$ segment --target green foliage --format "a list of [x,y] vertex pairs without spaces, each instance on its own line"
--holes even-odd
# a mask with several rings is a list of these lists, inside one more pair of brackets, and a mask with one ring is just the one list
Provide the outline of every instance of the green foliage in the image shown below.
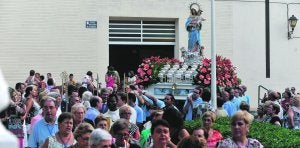
[[[253,121],[253,122],[250,127],[250,131],[249,132],[248,137],[256,139],[261,142],[264,146],[265,147],[275,148],[284,147],[284,148],[291,147],[300,147],[300,130],[292,130],[272,125],[268,123]],[[216,129],[221,132],[224,138],[231,137],[230,120],[229,118],[218,118],[214,124],[213,128]],[[186,121],[185,124],[185,128],[191,133],[195,128],[199,127],[203,124],[202,123],[201,119],[195,119],[197,120],[190,121]]]

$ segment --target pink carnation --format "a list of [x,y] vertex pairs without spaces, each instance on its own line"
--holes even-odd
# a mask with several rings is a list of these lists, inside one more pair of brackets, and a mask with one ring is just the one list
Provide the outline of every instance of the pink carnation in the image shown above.
[[204,76],[203,75],[199,75],[199,79],[202,80],[204,79]]
[[201,68],[200,72],[202,73],[206,73],[207,72],[206,68]]
[[150,75],[152,74],[152,70],[150,68],[148,71],[147,69],[147,74]]
[[204,84],[208,85],[209,83],[210,85],[210,80],[204,79]]
[[145,63],[144,68],[143,70],[147,71],[149,69],[149,65],[147,63],[146,65]]

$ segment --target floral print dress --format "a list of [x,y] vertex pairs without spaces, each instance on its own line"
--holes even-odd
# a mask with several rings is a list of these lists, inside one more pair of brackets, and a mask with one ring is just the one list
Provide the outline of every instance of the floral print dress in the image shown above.
[[[239,146],[234,142],[232,138],[229,138],[225,139],[219,142],[218,146],[216,147],[219,148],[239,148]],[[263,148],[263,146],[258,140],[250,138],[248,138],[248,143],[247,148]]]

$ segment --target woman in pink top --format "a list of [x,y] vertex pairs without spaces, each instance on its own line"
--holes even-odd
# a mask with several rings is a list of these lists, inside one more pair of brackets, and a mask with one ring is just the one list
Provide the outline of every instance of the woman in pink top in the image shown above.
[[106,75],[105,76],[106,87],[112,87],[115,82],[115,77],[113,71],[107,71]]
[[207,148],[215,148],[217,143],[223,138],[220,132],[216,130],[212,129],[213,123],[215,122],[216,118],[216,117],[215,113],[211,111],[208,111],[204,113],[202,118],[203,124],[203,129],[204,129],[206,134],[204,135],[207,135]]

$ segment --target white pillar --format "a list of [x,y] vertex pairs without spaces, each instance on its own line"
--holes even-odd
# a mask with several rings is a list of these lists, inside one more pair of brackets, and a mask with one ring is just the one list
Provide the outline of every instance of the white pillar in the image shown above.
[[211,100],[213,108],[216,109],[217,107],[217,99],[216,95],[217,91],[216,86],[216,57],[215,40],[215,7],[214,3],[215,4],[214,0],[211,0]]

